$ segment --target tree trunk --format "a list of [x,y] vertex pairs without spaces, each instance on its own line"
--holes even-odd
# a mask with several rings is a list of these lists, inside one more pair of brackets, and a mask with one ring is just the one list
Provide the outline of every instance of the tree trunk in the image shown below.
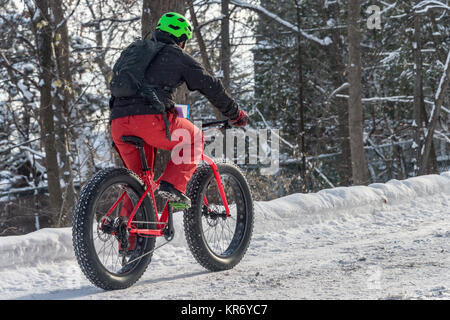
[[[70,152],[69,139],[70,135],[69,130],[73,104],[74,100],[73,91],[73,83],[71,75],[69,56],[70,56],[69,45],[69,40],[67,26],[67,21],[63,23],[64,19],[64,11],[61,0],[51,0],[51,8],[54,15],[54,29],[56,29],[55,36],[53,43],[54,47],[54,59],[56,66],[57,83],[56,93],[54,96],[54,106],[56,122],[56,148],[59,155],[60,162],[60,175],[64,181],[63,204],[61,208],[61,215],[59,219],[58,225],[66,224],[70,222],[70,215],[66,214],[71,211],[75,204],[75,192],[72,165],[72,160],[70,156]],[[71,136],[75,140],[77,137]]]
[[[297,33],[297,68],[298,78],[297,82],[298,107],[295,114],[299,115],[298,124],[299,135],[297,140],[299,148],[299,154],[301,158],[300,172],[302,181],[301,185],[302,189],[302,193],[307,191],[306,172],[306,165],[305,134],[304,117],[305,113],[304,102],[303,77],[303,71],[302,67],[303,63],[302,58],[302,44],[301,42],[302,38],[300,34],[301,33]],[[301,30],[301,11],[299,1],[295,0],[296,11],[297,25],[298,29]]]
[[412,41],[414,61],[414,92],[413,115],[415,125],[414,126],[414,143],[413,148],[415,156],[414,172],[417,174],[419,167],[420,152],[422,148],[423,140],[422,134],[424,126],[424,121],[423,123],[424,116],[422,113],[424,109],[423,106],[424,102],[423,95],[422,61],[421,48],[422,48],[421,41],[421,25],[420,16],[416,15],[414,18],[414,36]]
[[[339,185],[344,186],[348,186],[351,184],[352,170],[349,133],[349,124],[348,103],[346,100],[338,98],[333,98],[332,103],[333,103],[338,115],[338,126],[339,138],[342,155],[338,165],[339,181]],[[344,71],[345,73],[345,66],[340,53],[343,52],[343,46],[339,29],[333,27],[330,32],[331,32],[332,43],[326,47],[328,59],[329,59],[330,71],[331,80],[334,88],[340,88],[345,82]],[[338,18],[340,9],[338,1],[330,4],[325,10],[325,17],[326,21],[335,21],[335,26],[339,25]]]
[[220,53],[221,69],[223,76],[222,81],[225,88],[230,93],[230,74],[231,52],[230,42],[229,19],[229,0],[221,0],[221,11],[222,15],[221,26],[221,49]]
[[363,134],[362,89],[361,51],[360,44],[361,35],[360,30],[360,0],[348,0],[348,15],[349,19],[348,26],[349,58],[348,74],[349,82],[349,99],[348,103],[349,109],[349,129],[352,169],[352,179],[353,184],[362,185],[367,184],[367,167],[365,158]]
[[435,97],[435,101],[433,110],[431,116],[431,120],[428,126],[427,134],[425,138],[425,142],[421,158],[419,170],[419,174],[426,174],[429,162],[430,153],[432,148],[434,134],[439,117],[442,104],[446,95],[450,77],[450,53],[449,51],[446,61],[444,69]]
[[[194,5],[192,0],[188,1],[190,15],[194,29],[195,38],[199,47],[200,53],[202,60],[203,65],[210,74],[214,74],[211,64],[209,60],[207,49],[202,35],[200,30],[199,25],[196,14],[194,9]],[[223,117],[219,110],[213,106],[213,111],[217,119],[222,119]]]
[[40,90],[40,117],[39,121],[41,128],[41,134],[45,152],[45,165],[47,172],[47,176],[50,206],[52,213],[50,220],[50,225],[54,226],[57,222],[59,212],[62,205],[62,195],[59,174],[55,136],[54,121],[54,115],[52,105],[52,50],[51,46],[52,42],[52,33],[49,14],[50,4],[48,0],[36,0],[35,2],[40,11],[40,15],[38,20],[33,21],[36,40],[36,44],[41,73],[40,74],[41,83]]
[[[104,17],[101,10],[98,17],[94,8],[94,3],[90,1],[86,1],[86,5],[87,5],[92,17],[95,22],[94,26],[95,30],[95,37],[96,45],[99,51],[95,56],[94,61],[98,66],[103,76],[106,88],[110,88],[110,82],[112,78],[112,68],[106,61],[106,56],[108,49],[104,47],[104,29],[101,28],[100,20]],[[111,159],[115,166],[122,167],[123,165],[121,158],[112,145],[113,141],[111,135],[108,135],[107,138],[108,144],[110,145],[110,149]],[[92,150],[88,149],[88,153],[90,154],[90,158],[93,153]],[[88,166],[93,168],[95,167],[90,165],[94,163],[90,160]],[[110,128],[110,124],[108,122],[108,128]],[[101,6],[101,3],[98,5]]]
[[199,25],[197,17],[194,9],[194,5],[192,0],[188,0],[189,10],[194,30],[195,37],[199,47],[200,53],[202,60],[202,62],[207,71],[212,74],[213,70],[210,63],[206,47],[203,37],[199,28]]
[[142,37],[144,37],[148,34],[153,32],[155,29],[159,20],[164,13],[171,12],[176,12],[184,15],[186,11],[186,0],[143,0],[142,20]]
[[[103,40],[103,32],[101,28],[101,24],[98,20],[94,25],[95,33],[96,45],[99,51],[101,49],[101,53],[96,54],[94,60],[98,66],[105,80],[106,87],[109,88],[109,83],[112,77],[112,70],[111,66],[107,63],[105,59],[107,51],[104,47]],[[97,17],[92,2],[87,1],[86,3],[93,19],[93,20],[97,20]]]

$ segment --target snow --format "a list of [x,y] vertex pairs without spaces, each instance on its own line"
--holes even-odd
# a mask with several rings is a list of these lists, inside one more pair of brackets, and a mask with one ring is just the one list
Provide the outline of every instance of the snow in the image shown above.
[[437,175],[420,176],[401,181],[397,180],[365,186],[342,187],[324,190],[310,194],[296,194],[266,202],[255,202],[255,225],[253,237],[248,251],[241,263],[232,270],[216,273],[207,272],[198,265],[190,254],[184,238],[181,213],[175,213],[176,235],[174,241],[155,253],[152,262],[143,277],[129,289],[111,292],[103,291],[91,285],[82,274],[74,258],[70,228],[45,229],[22,236],[0,237],[0,295],[4,299],[236,299],[450,299],[450,293],[450,208],[450,171]]
[[28,89],[23,82],[23,80],[20,80],[17,84],[19,88],[22,92],[24,96],[28,101],[32,101],[33,99],[33,95]]
[[36,11],[32,19],[32,21],[38,21],[36,20],[40,19],[41,15],[41,13],[40,9],[36,9]]
[[335,1],[331,0],[325,0],[324,2],[324,6],[322,6],[326,9],[328,9],[329,5],[332,4],[336,3],[336,1],[334,0]]
[[332,27],[336,26],[336,20],[334,19],[328,19],[326,23],[328,27]]
[[0,242],[0,270],[4,270],[13,266],[32,266],[38,263],[44,263],[48,261],[56,261],[73,258],[72,240],[70,230],[66,228],[56,229],[47,228],[22,236],[1,237]]

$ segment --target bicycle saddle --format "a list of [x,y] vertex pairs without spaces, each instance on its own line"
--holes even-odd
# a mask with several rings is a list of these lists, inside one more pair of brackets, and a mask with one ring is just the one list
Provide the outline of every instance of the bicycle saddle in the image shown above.
[[135,136],[122,136],[121,139],[123,142],[131,144],[137,147],[143,147],[144,143],[144,141],[142,138]]

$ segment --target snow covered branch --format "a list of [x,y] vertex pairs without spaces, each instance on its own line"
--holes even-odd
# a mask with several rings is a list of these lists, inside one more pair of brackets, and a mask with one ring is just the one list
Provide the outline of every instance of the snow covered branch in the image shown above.
[[[363,97],[362,102],[369,103],[386,101],[393,102],[399,102],[408,103],[413,102],[413,97],[411,96],[392,96],[390,97],[378,97],[364,98]],[[348,99],[349,97],[348,95],[336,94],[336,97]]]
[[439,1],[433,0],[425,0],[414,6],[413,9],[416,13],[420,14],[421,13],[426,13],[431,9],[440,9],[449,10],[450,12],[450,7],[447,5]]
[[[244,1],[238,0],[230,0],[230,3],[239,7],[245,8],[254,11],[267,17],[273,20],[284,27],[297,33],[299,32],[305,38],[315,42],[323,46],[329,46],[332,42],[331,37],[326,37],[322,39],[308,33],[307,33],[291,23],[283,19],[277,15],[261,6],[248,3]],[[211,1],[208,3],[220,3],[220,1]]]
[[333,98],[337,93],[343,90],[348,88],[350,83],[346,82],[343,84],[338,88],[333,91],[328,98],[329,99]]

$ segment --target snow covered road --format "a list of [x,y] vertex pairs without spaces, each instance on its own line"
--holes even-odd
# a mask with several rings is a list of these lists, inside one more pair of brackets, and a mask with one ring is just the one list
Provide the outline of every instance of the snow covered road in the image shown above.
[[267,202],[255,202],[256,220],[254,234],[249,250],[240,264],[232,270],[216,273],[207,272],[195,262],[186,246],[180,216],[175,218],[177,234],[174,241],[155,253],[151,264],[142,278],[131,288],[119,291],[106,292],[92,286],[83,276],[72,254],[70,229],[46,229],[23,236],[0,238],[0,299],[272,299],[450,299],[450,171],[442,174],[372,185],[368,187],[358,187],[327,189],[314,194],[297,194]]

